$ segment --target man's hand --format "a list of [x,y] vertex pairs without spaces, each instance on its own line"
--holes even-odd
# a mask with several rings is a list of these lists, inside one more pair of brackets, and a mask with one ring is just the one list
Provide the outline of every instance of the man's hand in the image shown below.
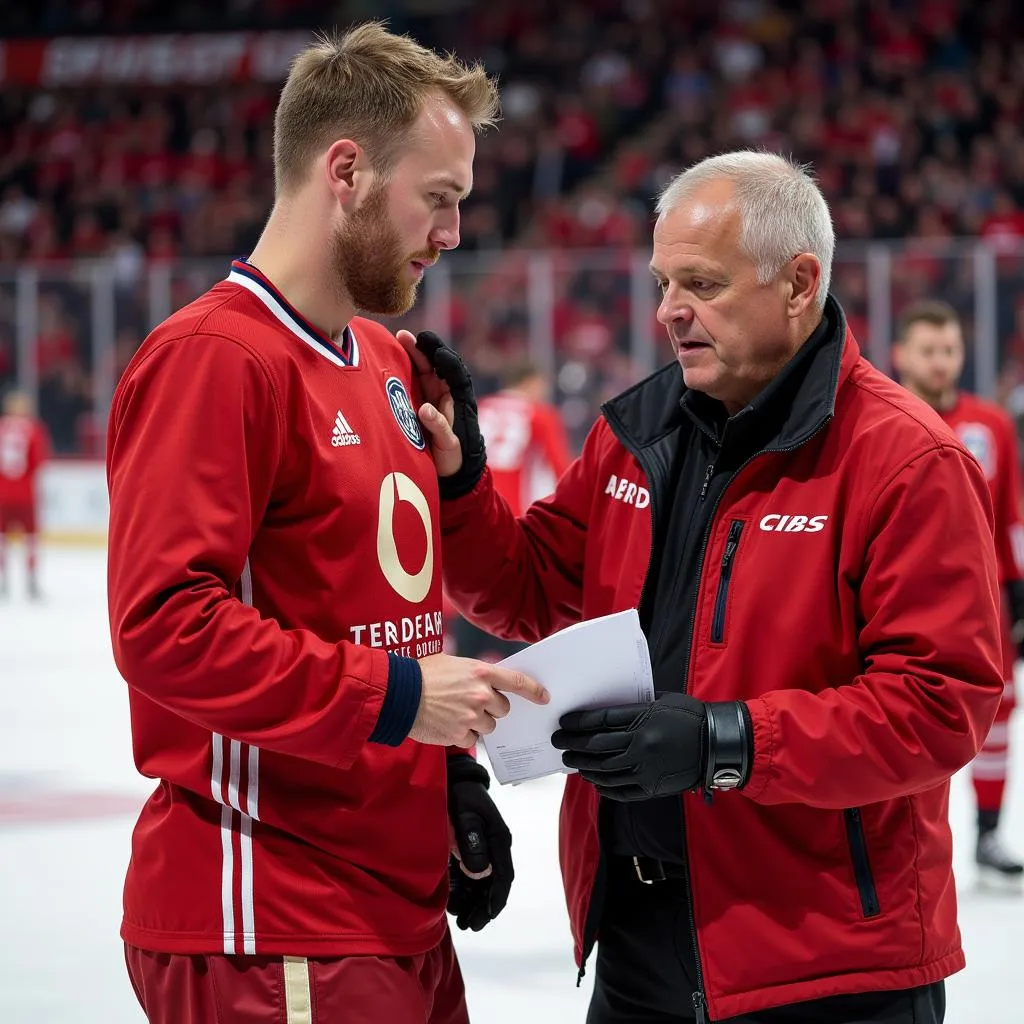
[[684,693],[666,693],[652,703],[627,705],[569,713],[560,718],[560,729],[551,736],[553,746],[564,751],[563,764],[578,769],[583,778],[595,785],[602,796],[621,801],[641,800],[676,794],[701,787],[705,790],[738,788],[747,782],[753,762],[753,742],[749,711],[742,701],[706,703]]
[[410,332],[402,330],[396,335],[409,355],[427,401],[419,410],[419,418],[431,438],[433,456],[440,480],[441,498],[456,498],[470,492],[482,476],[486,463],[486,450],[478,419],[477,405],[470,373],[460,356],[431,331],[421,332],[414,338]]
[[552,744],[563,751],[563,764],[578,769],[583,778],[595,785],[603,796],[622,801],[639,800],[678,793],[695,788],[703,781],[706,763],[704,744],[706,712],[704,703],[685,694],[669,693],[651,703],[626,705],[569,713],[560,718],[560,729],[552,735]]
[[508,714],[511,705],[503,693],[515,693],[534,704],[547,704],[549,697],[547,691],[537,682],[521,673],[476,660],[437,654],[419,660],[422,679],[420,705],[409,736],[421,743],[463,747],[472,747],[479,737],[493,732],[497,720]]
[[499,914],[506,904],[514,876],[511,848],[511,835],[501,815],[488,794],[489,778],[487,771],[468,755],[456,755],[448,758],[448,810],[452,833],[452,847],[449,868],[450,892],[447,909],[455,918],[458,928],[478,931]]

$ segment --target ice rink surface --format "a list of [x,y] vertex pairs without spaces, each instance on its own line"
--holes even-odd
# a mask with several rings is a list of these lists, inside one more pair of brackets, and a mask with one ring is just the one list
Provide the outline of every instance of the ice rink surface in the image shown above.
[[[127,979],[119,936],[121,890],[135,814],[152,784],[135,773],[131,755],[126,688],[112,663],[106,615],[104,551],[53,549],[43,552],[43,604],[28,604],[20,572],[12,572],[13,594],[0,604],[0,1024],[140,1024],[144,1021]],[[556,828],[561,779],[549,779],[524,786],[496,788],[496,796],[514,833],[517,880],[504,915],[479,934],[455,933],[475,1024],[583,1024],[589,993],[589,977],[578,990],[556,858]],[[956,838],[960,917],[969,964],[948,983],[948,1024],[1020,1024],[1024,1017],[1019,987],[1024,966],[1024,896],[1000,894],[978,886],[973,867],[972,800],[966,775],[955,778],[951,814]],[[1003,831],[1015,850],[1024,850],[1024,768],[1022,764],[1010,792]],[[1017,752],[1024,748],[1023,715],[1013,726]],[[13,550],[12,569],[20,570],[21,551]]]

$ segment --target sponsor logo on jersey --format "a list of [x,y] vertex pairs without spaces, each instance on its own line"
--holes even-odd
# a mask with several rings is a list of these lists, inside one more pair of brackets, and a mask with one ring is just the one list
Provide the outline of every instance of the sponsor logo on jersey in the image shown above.
[[392,411],[399,426],[406,437],[417,449],[424,450],[426,443],[417,416],[403,382],[398,377],[389,377],[385,383],[386,392]]
[[996,449],[993,436],[988,427],[983,424],[974,422],[962,423],[956,430],[962,443],[977,460],[981,466],[987,479],[991,480],[995,477],[997,470]]
[[354,643],[377,648],[383,648],[400,656],[417,658],[443,652],[443,617],[441,611],[436,611],[389,620],[354,625],[349,628],[351,638]]
[[[427,597],[434,582],[435,563],[431,514],[427,498],[414,480],[399,472],[386,474],[382,481],[379,494],[377,537],[377,556],[381,572],[394,593],[413,605],[421,604]],[[382,648],[401,656],[417,658],[442,652],[444,637],[442,611],[425,611],[414,615],[352,625],[349,630],[353,643]],[[411,573],[399,556],[399,540],[395,533],[395,513],[400,503],[407,503],[418,516],[425,534],[426,546],[422,562],[417,571]]]
[[646,488],[612,474],[606,486],[604,493],[611,496],[615,500],[628,504],[640,509],[646,508],[650,503],[650,493]]
[[[395,592],[410,603],[418,604],[427,596],[433,580],[434,561],[432,524],[429,505],[426,497],[414,481],[403,473],[396,472],[387,475],[382,482],[379,494],[377,545],[378,559],[383,575]],[[418,572],[410,573],[400,560],[393,522],[395,510],[399,502],[408,503],[420,518],[426,538],[426,549],[423,563]]]
[[336,420],[333,429],[331,441],[332,446],[339,447],[361,444],[361,439],[359,435],[354,432],[341,411],[337,412]]
[[814,533],[821,532],[829,518],[829,515],[813,515],[815,516],[770,514],[763,517],[759,524],[760,530],[766,532],[805,533]]

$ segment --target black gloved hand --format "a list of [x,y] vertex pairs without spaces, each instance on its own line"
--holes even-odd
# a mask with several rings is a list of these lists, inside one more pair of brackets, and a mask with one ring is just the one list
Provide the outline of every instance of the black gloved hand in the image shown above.
[[1013,640],[1018,649],[1018,657],[1024,658],[1024,580],[1012,580],[1007,582],[1006,589],[1008,603],[1010,614]]
[[428,358],[436,375],[449,386],[453,402],[453,418],[452,429],[461,444],[462,464],[459,470],[450,476],[438,478],[441,499],[459,498],[473,490],[483,473],[486,463],[485,443],[479,426],[477,405],[470,372],[460,355],[447,345],[434,332],[422,331],[416,335],[416,347]]
[[[488,794],[489,778],[486,769],[467,755],[456,755],[448,758],[448,810],[461,860],[452,854],[449,864],[450,893],[447,908],[460,929],[478,931],[497,916],[506,905],[514,876],[511,848],[511,834],[500,813]],[[473,879],[464,874],[463,867],[476,874],[492,868],[488,877]]]
[[746,706],[739,702],[708,704],[683,693],[665,693],[654,702],[567,713],[560,720],[561,728],[552,735],[552,745],[564,751],[563,764],[578,769],[582,777],[596,786],[600,795],[623,802],[676,794],[702,786],[711,790],[717,769],[737,765],[738,785],[746,783],[752,761],[752,743]]

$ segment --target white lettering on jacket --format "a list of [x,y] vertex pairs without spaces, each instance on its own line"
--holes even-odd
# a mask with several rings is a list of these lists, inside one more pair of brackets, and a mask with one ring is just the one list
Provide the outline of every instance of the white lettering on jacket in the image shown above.
[[765,532],[774,532],[797,533],[803,532],[812,533],[821,532],[828,520],[829,515],[817,515],[813,516],[768,514],[762,518],[759,525],[761,530]]
[[395,654],[408,657],[420,657],[441,652],[443,645],[443,619],[441,611],[401,618],[397,621],[388,620],[351,626],[349,630],[354,643],[377,648],[382,647]]
[[650,502],[650,493],[646,488],[612,474],[609,479],[604,493],[611,496],[614,500],[621,501],[640,509],[646,508]]

